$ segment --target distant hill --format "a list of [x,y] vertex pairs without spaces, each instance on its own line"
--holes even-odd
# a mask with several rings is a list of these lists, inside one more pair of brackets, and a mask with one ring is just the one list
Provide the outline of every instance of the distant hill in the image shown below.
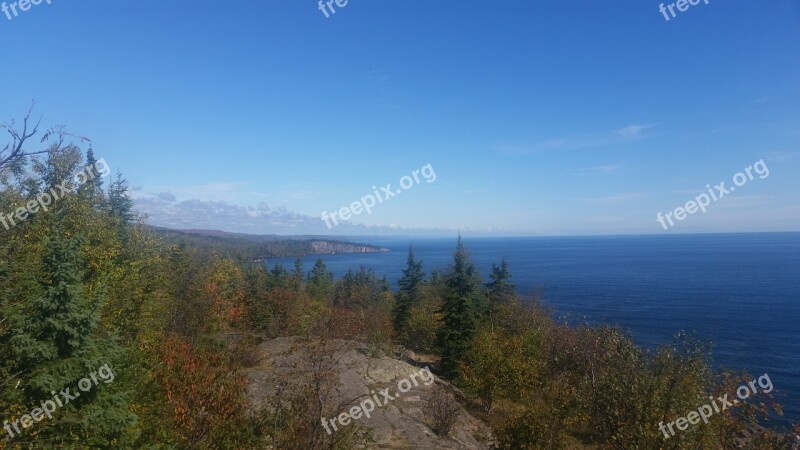
[[388,249],[367,244],[354,243],[327,238],[320,236],[297,236],[257,235],[237,233],[231,233],[218,230],[177,230],[159,227],[152,227],[166,242],[173,244],[184,242],[202,250],[220,253],[239,259],[256,262],[262,261],[268,258],[291,257],[299,257],[317,254],[357,253],[371,253],[388,252]]

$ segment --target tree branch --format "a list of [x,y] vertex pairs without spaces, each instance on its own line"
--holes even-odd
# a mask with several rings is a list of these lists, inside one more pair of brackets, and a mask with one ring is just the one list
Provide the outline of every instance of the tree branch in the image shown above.
[[24,148],[28,140],[38,134],[42,120],[41,116],[31,128],[31,116],[36,103],[32,102],[31,106],[22,120],[22,127],[21,131],[16,129],[16,123],[13,119],[10,123],[4,123],[0,124],[0,129],[5,129],[12,141],[6,144],[0,151],[0,170],[6,168],[21,158],[47,153],[56,153],[63,150],[66,137],[74,137],[80,139],[81,142],[92,141],[84,136],[78,136],[68,133],[63,126],[56,126],[46,131],[42,136],[40,143],[43,144],[48,141],[53,137],[55,142],[49,145],[46,150],[28,151]]

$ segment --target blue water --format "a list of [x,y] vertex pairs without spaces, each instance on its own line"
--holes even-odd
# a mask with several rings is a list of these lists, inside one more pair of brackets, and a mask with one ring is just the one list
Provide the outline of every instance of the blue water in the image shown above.
[[[752,377],[768,373],[785,411],[786,420],[800,421],[800,243],[800,233],[754,233],[652,236],[496,238],[465,238],[464,242],[485,279],[492,264],[505,257],[519,292],[539,291],[546,303],[554,307],[559,316],[566,315],[574,321],[615,324],[629,330],[637,342],[651,348],[671,341],[678,330],[694,331],[699,338],[712,342],[715,366],[747,370]],[[389,248],[393,252],[380,254],[325,255],[321,257],[335,275],[340,276],[350,269],[356,270],[363,264],[394,283],[400,277],[406,258],[410,238],[394,239],[374,238],[360,241]],[[452,260],[456,239],[415,239],[413,245],[427,275],[433,268],[444,272]],[[309,270],[318,256],[304,258],[304,269]],[[294,259],[276,259],[267,263],[281,262],[290,268]]]

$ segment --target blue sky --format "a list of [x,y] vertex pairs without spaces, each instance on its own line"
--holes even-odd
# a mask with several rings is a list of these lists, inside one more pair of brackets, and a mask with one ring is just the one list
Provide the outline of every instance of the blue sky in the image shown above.
[[[4,44],[3,98],[0,119],[20,118],[34,98],[46,124],[62,123],[93,140],[95,151],[129,179],[140,210],[150,214],[152,223],[182,228],[209,228],[256,233],[305,234],[430,234],[454,232],[503,235],[661,233],[800,230],[800,2],[703,1],[667,22],[658,10],[659,1],[375,1],[353,0],[327,19],[312,0],[216,2],[52,0],[9,20],[0,12],[0,38]],[[666,231],[656,222],[656,213],[672,211],[719,182],[764,158],[770,177],[754,180]],[[326,229],[319,214],[344,207],[390,182],[395,189],[400,178],[427,164],[435,169],[437,181],[418,185],[351,219],[352,224]]]

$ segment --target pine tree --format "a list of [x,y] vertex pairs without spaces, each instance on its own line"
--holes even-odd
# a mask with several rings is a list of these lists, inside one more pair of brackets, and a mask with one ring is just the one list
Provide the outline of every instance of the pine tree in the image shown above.
[[411,309],[419,296],[419,287],[422,283],[425,275],[422,269],[422,261],[416,261],[413,247],[409,245],[409,250],[407,260],[407,267],[402,271],[403,275],[398,282],[399,287],[394,314],[394,326],[397,333],[404,334],[407,328]]
[[441,364],[444,375],[454,379],[460,377],[461,373],[460,364],[466,360],[476,328],[476,311],[481,305],[480,291],[479,287],[480,281],[477,271],[468,254],[459,235],[456,251],[454,255],[454,263],[446,278],[447,292],[440,313],[443,313],[442,323],[437,336],[439,345],[442,349],[442,357]]

